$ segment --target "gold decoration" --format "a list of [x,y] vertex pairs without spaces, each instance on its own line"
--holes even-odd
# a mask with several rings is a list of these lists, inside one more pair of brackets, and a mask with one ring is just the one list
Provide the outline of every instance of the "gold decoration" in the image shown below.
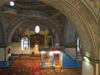
[[94,4],[95,8],[97,8],[97,3],[95,1]]

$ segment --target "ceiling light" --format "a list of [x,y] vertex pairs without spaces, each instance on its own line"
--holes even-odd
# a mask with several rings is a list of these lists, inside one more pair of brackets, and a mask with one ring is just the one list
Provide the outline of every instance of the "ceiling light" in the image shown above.
[[13,6],[14,6],[14,2],[12,1],[10,1],[10,5]]

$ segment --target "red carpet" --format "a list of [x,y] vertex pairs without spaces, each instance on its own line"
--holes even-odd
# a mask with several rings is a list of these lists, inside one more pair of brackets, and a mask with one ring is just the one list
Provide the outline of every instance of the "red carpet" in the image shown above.
[[[42,70],[39,68],[41,68],[40,64],[41,60],[40,58],[34,59],[30,58],[32,59],[28,58],[31,56],[23,56],[19,57],[19,55],[17,58],[17,56],[13,58],[13,62],[9,67],[0,69],[0,75],[42,75]],[[36,55],[31,57],[34,57],[32,58],[36,57]],[[38,57],[40,57],[39,55]]]
[[9,62],[13,62],[9,67],[5,68],[0,68],[0,75],[81,75],[81,68],[75,68],[71,69],[73,68],[67,69],[58,69],[60,70],[52,69],[41,69],[40,63],[41,61],[41,59],[39,55],[32,55],[31,57],[27,55],[23,55],[21,56],[17,56],[13,57],[11,61]]
[[35,55],[30,55],[30,57],[41,57],[41,54],[33,54]]

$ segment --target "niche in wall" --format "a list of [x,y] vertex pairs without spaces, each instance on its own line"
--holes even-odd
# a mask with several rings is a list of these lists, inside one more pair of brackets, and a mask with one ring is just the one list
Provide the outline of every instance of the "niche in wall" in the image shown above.
[[44,46],[44,35],[36,34],[32,34],[34,35],[30,35],[30,48],[36,47],[34,46],[36,45],[40,46],[38,47]]

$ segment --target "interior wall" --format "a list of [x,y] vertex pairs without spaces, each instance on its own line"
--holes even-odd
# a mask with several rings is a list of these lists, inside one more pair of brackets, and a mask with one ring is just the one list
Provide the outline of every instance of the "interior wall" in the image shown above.
[[21,44],[16,42],[14,43],[12,43],[11,48],[11,53],[16,54],[21,54]]
[[62,58],[63,56],[62,61],[62,67],[65,68],[73,68],[80,67],[80,65],[77,65],[79,64],[72,59],[65,53],[63,53],[63,54]]
[[5,59],[5,49],[4,48],[0,48],[0,61],[4,61]]
[[36,54],[40,54],[39,50],[38,52],[38,47],[33,47],[35,48],[30,49],[30,43],[29,45],[29,49],[27,50],[22,50],[21,47],[21,43],[15,42],[16,43],[12,43],[11,48],[11,53],[16,54],[32,54],[33,51],[35,55]]
[[[47,46],[47,36],[49,32],[49,30],[47,28],[46,31],[40,31],[39,33],[40,35],[44,35],[44,44],[46,48]],[[29,28],[24,32],[23,36],[26,35],[29,37],[30,40],[30,35],[36,34],[35,31],[30,31]]]
[[8,60],[11,55],[11,46],[7,46],[6,48],[0,48],[0,61],[8,61]]
[[94,67],[91,63],[90,63],[84,60],[82,62],[82,75],[94,75],[94,70],[95,72]]
[[21,43],[15,42],[16,43],[12,43],[11,48],[11,53],[16,54],[30,54],[31,53],[30,48],[27,50],[21,50]]
[[76,48],[65,48],[65,51],[69,57],[70,56],[73,60],[76,60],[76,55],[77,57],[76,53],[77,55],[76,51],[77,52]]
[[11,55],[11,46],[7,46],[6,51],[6,61],[8,61],[8,60]]
[[[35,31],[31,31],[30,32],[29,27],[24,33],[23,35],[27,35],[30,39],[30,35],[35,34],[36,34]],[[46,31],[40,31],[39,34],[42,35],[48,35],[49,32],[47,28]]]
[[38,47],[34,47],[34,48],[30,50],[33,52],[35,53],[33,54],[42,54],[38,51]]

